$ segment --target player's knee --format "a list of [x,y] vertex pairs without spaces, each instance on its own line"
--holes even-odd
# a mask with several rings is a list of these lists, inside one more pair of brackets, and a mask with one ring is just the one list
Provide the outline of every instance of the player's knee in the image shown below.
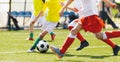
[[34,24],[35,22],[36,21],[32,21],[31,24]]
[[34,25],[35,22],[32,21],[30,24],[30,26]]
[[75,29],[72,29],[71,32],[72,35],[76,35],[77,33]]
[[43,39],[44,35],[42,35],[38,36],[42,39]]
[[34,24],[30,23],[30,27],[31,26]]
[[42,39],[43,39],[48,32],[49,31],[42,31],[44,32],[40,33],[39,37]]
[[104,39],[103,38],[102,33],[98,33],[100,34],[95,34],[96,38],[100,40]]
[[97,39],[101,40],[102,38],[100,36],[96,36]]

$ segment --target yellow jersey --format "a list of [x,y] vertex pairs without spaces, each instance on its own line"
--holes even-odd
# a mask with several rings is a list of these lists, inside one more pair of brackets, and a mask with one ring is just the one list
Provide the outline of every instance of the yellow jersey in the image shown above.
[[46,20],[52,22],[58,22],[60,18],[59,12],[62,7],[60,3],[62,0],[46,0],[46,2],[45,2],[43,10],[48,9],[48,14],[47,12]]
[[33,5],[34,13],[33,11],[34,16],[37,16],[42,9],[44,5],[44,2],[41,0],[33,0]]

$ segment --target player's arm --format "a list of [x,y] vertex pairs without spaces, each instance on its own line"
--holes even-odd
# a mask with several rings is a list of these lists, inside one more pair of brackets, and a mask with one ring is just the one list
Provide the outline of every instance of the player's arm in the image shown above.
[[60,1],[60,5],[63,6],[64,6],[64,1]]
[[[77,12],[78,10],[78,9],[71,7],[67,7],[67,9]],[[64,6],[64,0],[61,0],[60,4],[61,2],[61,6]]]
[[103,0],[106,4],[113,8],[116,8],[116,4],[111,2],[112,1],[107,0]]
[[74,7],[75,8],[69,7],[66,8],[75,12],[76,12],[80,11],[78,9]]
[[67,6],[71,4],[74,0],[69,0],[63,7],[60,12],[61,17],[62,16],[64,11],[67,7]]

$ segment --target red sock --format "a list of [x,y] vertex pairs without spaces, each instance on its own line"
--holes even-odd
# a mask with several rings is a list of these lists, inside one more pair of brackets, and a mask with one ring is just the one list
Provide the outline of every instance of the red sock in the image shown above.
[[104,39],[103,41],[113,48],[117,45],[115,44],[109,39]]
[[77,34],[77,38],[82,42],[84,42],[85,39],[83,37],[80,33],[79,31]]
[[74,40],[74,38],[67,37],[67,38],[64,42],[61,49],[60,50],[60,51],[63,55],[70,46],[73,42]]
[[[83,37],[79,31],[77,34],[77,38],[82,42],[84,42],[85,39]],[[68,28],[70,31],[73,27],[74,26],[69,26]]]
[[107,38],[111,38],[120,37],[120,31],[114,31],[110,32],[105,32],[105,33],[107,37]]

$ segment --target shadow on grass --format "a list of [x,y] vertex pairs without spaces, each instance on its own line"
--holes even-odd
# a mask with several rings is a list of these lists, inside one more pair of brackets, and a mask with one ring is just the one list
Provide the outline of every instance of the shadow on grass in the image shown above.
[[[94,59],[103,59],[109,57],[116,57],[113,55],[77,55],[67,54],[70,52],[65,52],[67,53],[63,56],[70,57],[74,57],[75,56],[79,58],[80,57],[86,57]],[[32,53],[44,54],[55,54],[52,52],[40,53],[39,51],[36,51]],[[120,55],[116,55],[116,56],[120,56]]]
[[74,60],[57,60],[55,61],[62,62],[84,62],[86,61]]
[[[67,57],[75,57],[75,56],[79,59],[81,57],[89,58],[94,59],[103,59],[111,57],[115,57],[112,55],[78,55],[68,54],[68,52],[66,52],[65,56],[62,58]],[[86,62],[84,61],[77,60],[69,59],[64,59],[66,60],[62,59],[56,60],[58,62],[60,61],[61,62],[65,61],[66,62]],[[53,55],[54,54],[55,55],[53,52],[39,53],[41,52],[35,52],[33,53],[42,54],[52,54]],[[120,56],[120,55],[116,55],[119,56]],[[56,57],[57,57],[58,56],[56,56]]]
[[[72,57],[76,56],[77,58],[84,57],[90,58],[93,59],[104,59],[109,57],[113,57],[113,55],[75,55],[69,54],[65,54],[66,57]],[[84,62],[86,61],[74,60],[71,59],[67,60],[59,59],[61,60],[55,60],[58,61],[62,62],[60,61],[71,62]],[[118,55],[116,56],[120,56],[120,55]]]
[[[86,57],[94,59],[102,59],[110,57],[113,57],[115,55],[75,55],[67,54],[64,56],[70,57],[74,56],[79,57]],[[120,56],[120,55],[116,55],[119,56]]]
[[113,56],[111,55],[100,55],[102,56],[95,55],[97,56],[93,55],[79,55],[76,57],[88,57],[94,59],[103,59],[109,57]]
[[45,40],[48,42],[53,42],[55,40]]
[[35,54],[35,53],[38,54],[55,54],[51,52],[42,53],[38,51],[34,51],[36,52],[31,52],[32,55],[32,53]]

